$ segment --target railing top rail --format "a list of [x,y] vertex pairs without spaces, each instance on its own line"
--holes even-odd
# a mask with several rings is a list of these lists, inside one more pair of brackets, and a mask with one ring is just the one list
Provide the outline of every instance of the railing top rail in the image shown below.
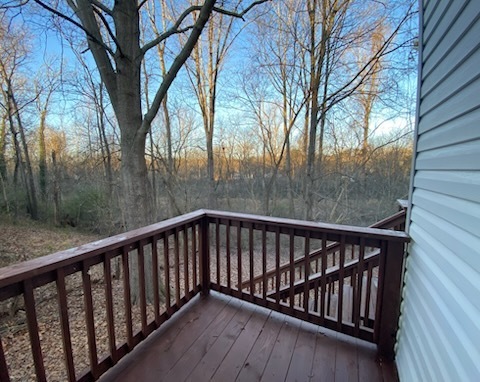
[[203,210],[208,218],[217,218],[232,219],[254,224],[263,224],[280,227],[302,229],[325,233],[338,234],[382,240],[401,242],[409,242],[410,238],[405,232],[376,228],[323,223],[283,218],[263,216],[250,214],[229,212],[210,210]]
[[309,230],[325,233],[338,234],[383,240],[406,242],[410,240],[408,235],[403,232],[382,229],[313,222],[283,218],[271,217],[250,214],[208,210],[199,210],[141,228],[73,248],[42,257],[16,264],[0,269],[0,288],[23,281],[27,279],[89,258],[94,256],[126,246],[152,236],[157,235],[181,225],[190,223],[204,217],[232,219],[254,224],[266,224],[272,226]]
[[369,226],[369,228],[379,228],[397,225],[397,224],[404,223],[405,221],[406,214],[406,210],[402,209],[394,214],[379,221]]
[[94,256],[121,248],[150,237],[160,234],[176,227],[179,225],[191,223],[205,216],[203,210],[199,210],[169,219],[144,227],[76,247],[34,259],[8,266],[0,269],[0,288],[23,281],[33,276],[37,276],[65,266],[85,260]]
[[408,206],[409,201],[404,199],[397,199],[397,202],[400,208],[405,210],[409,207]]

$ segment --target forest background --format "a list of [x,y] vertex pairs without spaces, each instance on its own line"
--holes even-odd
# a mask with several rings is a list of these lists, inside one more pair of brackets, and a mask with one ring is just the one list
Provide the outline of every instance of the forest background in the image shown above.
[[[408,196],[416,89],[416,51],[417,25],[414,1],[341,0],[288,0],[261,2],[240,17],[241,10],[249,9],[250,1],[217,1],[223,11],[213,11],[187,61],[182,65],[144,135],[149,217],[140,221],[146,224],[204,207],[345,224],[369,225],[396,210],[395,200]],[[23,216],[57,225],[70,225],[104,235],[116,234],[140,223],[130,224],[126,188],[133,187],[122,174],[127,146],[105,83],[82,30],[70,21],[78,20],[72,10],[57,8],[67,19],[44,9],[63,2],[34,1],[23,3],[8,0],[0,7],[0,213],[15,220]],[[143,1],[138,8],[140,45],[148,47],[139,68],[141,108],[146,117],[178,54],[187,44],[192,25],[198,21],[198,9],[183,15],[196,1]],[[91,1],[105,49],[113,63],[121,45],[109,13],[111,2]],[[176,26],[167,39],[159,38]]]

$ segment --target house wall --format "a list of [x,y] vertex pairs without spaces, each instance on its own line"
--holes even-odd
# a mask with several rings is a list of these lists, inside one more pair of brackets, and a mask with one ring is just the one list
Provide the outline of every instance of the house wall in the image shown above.
[[401,381],[480,381],[480,0],[426,0],[420,2],[421,18],[419,92],[413,177],[410,196],[411,208],[408,232],[412,239],[406,264],[405,283],[396,354],[397,367]]

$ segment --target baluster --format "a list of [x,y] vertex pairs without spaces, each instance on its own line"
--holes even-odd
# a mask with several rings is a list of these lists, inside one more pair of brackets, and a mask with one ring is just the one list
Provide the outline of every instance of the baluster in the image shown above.
[[293,309],[295,301],[294,300],[294,290],[295,274],[294,253],[294,230],[290,228],[289,240],[290,238],[289,245],[289,254],[290,276],[290,288],[289,292],[290,308]]
[[175,268],[175,300],[177,309],[179,308],[181,304],[180,299],[180,265],[179,242],[179,229],[180,228],[176,227],[174,233],[174,246]]
[[242,292],[242,253],[241,232],[241,223],[242,222],[238,221],[237,232],[237,262],[238,290]]
[[319,292],[318,294],[319,285],[319,281],[317,277],[316,280],[314,282],[314,306],[313,310],[318,313],[319,311],[318,306]]
[[345,254],[345,237],[343,234],[340,239],[340,243],[339,266],[339,279],[338,300],[338,304],[337,309],[338,307],[337,320],[337,330],[341,332],[342,331],[343,311],[344,284],[344,276]]
[[63,268],[58,268],[56,271],[56,280],[59,311],[61,329],[62,333],[62,339],[66,366],[68,378],[69,381],[76,381],[74,367],[72,350],[71,335],[68,314],[67,294],[65,280],[65,273]]
[[184,287],[185,297],[188,302],[190,289],[189,285],[190,283],[189,274],[189,264],[188,254],[189,250],[188,237],[188,230],[187,226],[184,226],[183,233],[183,240],[184,244],[183,246],[184,252],[183,250],[184,272]]
[[357,337],[359,336],[359,332],[361,309],[361,305],[363,285],[364,260],[365,253],[365,238],[360,238],[359,254],[357,270],[358,279],[356,287],[356,292],[354,295],[353,316],[353,320],[355,327],[354,332],[354,336]]
[[30,337],[31,347],[37,379],[37,381],[46,381],[45,369],[44,366],[42,353],[39,336],[37,316],[36,315],[35,302],[32,283],[31,279],[28,279],[23,282],[24,299],[28,328]]
[[205,296],[209,294],[210,286],[210,279],[211,275],[210,266],[210,245],[209,241],[210,233],[210,224],[206,217],[201,220],[200,226],[199,241],[200,265],[199,263],[200,268],[202,295]]
[[321,272],[322,276],[321,280],[320,309],[321,323],[323,323],[326,314],[325,309],[325,296],[327,292],[326,289],[326,273],[328,257],[327,254],[327,238],[326,233],[323,233],[322,238],[322,243],[321,266]]
[[93,306],[92,291],[91,286],[91,281],[89,271],[90,267],[85,260],[82,264],[82,278],[84,297],[85,316],[86,320],[87,336],[89,352],[89,356],[91,371],[95,379],[97,376],[98,360],[95,333],[94,317]]
[[253,296],[255,293],[255,287],[253,279],[254,277],[254,262],[253,241],[253,227],[254,226],[250,225],[249,230],[249,259],[250,285],[250,294]]
[[332,284],[333,282],[331,278],[328,278],[327,281],[328,290],[327,293],[327,315],[332,316],[331,311],[331,306],[332,288]]
[[220,224],[219,219],[215,219],[215,225],[216,245],[216,270],[217,278],[216,282],[219,287],[221,284],[221,268],[220,247]]
[[114,315],[113,308],[113,294],[112,285],[111,264],[112,254],[111,252],[107,252],[104,257],[104,268],[105,286],[106,306],[107,326],[109,341],[109,347],[112,360],[114,364],[118,361],[116,346],[115,333]]
[[197,266],[197,225],[194,223],[192,226],[192,256],[193,284],[193,288],[196,293],[198,290]]
[[230,244],[230,220],[227,220],[225,227],[226,231],[226,267],[227,287],[229,291],[231,288],[231,260],[230,255],[231,257]]
[[130,350],[133,349],[133,340],[132,317],[131,299],[130,284],[130,271],[128,257],[128,248],[124,247],[122,254],[123,275],[124,293],[125,321],[127,336],[127,343]]
[[281,279],[280,272],[280,229],[277,225],[275,228],[275,283],[276,299],[276,303],[279,310],[280,307],[280,277]]
[[379,263],[378,272],[378,280],[377,293],[375,307],[374,336],[376,340],[379,334],[380,322],[380,316],[382,312],[382,298],[384,286],[385,274],[385,268],[387,244],[386,242],[382,241],[380,251]]
[[10,382],[10,378],[9,376],[8,369],[4,353],[3,346],[1,338],[0,339],[0,381],[9,382]]
[[311,232],[307,231],[304,241],[304,294],[303,299],[304,297],[303,304],[304,312],[308,314],[308,308],[310,291],[309,287],[309,279],[310,263],[309,259],[310,247],[310,233]]
[[155,235],[152,240],[152,280],[154,304],[155,317],[155,321],[157,328],[160,324],[160,307],[159,284],[159,279],[158,248],[158,243],[159,237]]
[[367,279],[367,285],[365,303],[364,324],[366,326],[371,327],[370,322],[370,303],[371,297],[372,281],[373,267],[371,262],[368,262]]
[[262,294],[263,300],[266,300],[268,286],[266,274],[267,259],[266,258],[267,254],[266,245],[266,228],[264,224],[262,227]]
[[145,337],[146,333],[147,324],[146,301],[146,290],[145,275],[144,246],[147,242],[143,240],[139,243],[137,254],[138,264],[139,290],[141,321],[142,333]]
[[163,237],[164,249],[163,254],[164,260],[165,282],[165,291],[166,309],[168,314],[171,314],[171,306],[170,283],[170,276],[169,241],[169,233],[165,232]]

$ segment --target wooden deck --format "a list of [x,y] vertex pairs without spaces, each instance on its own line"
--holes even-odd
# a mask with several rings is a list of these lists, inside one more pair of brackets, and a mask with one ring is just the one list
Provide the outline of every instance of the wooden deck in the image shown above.
[[101,378],[102,382],[116,381],[120,382],[177,381],[367,381],[397,381],[394,364],[381,364],[376,361],[376,349],[375,345],[248,303],[219,293],[211,292],[210,296],[204,298],[197,296],[159,329]]

